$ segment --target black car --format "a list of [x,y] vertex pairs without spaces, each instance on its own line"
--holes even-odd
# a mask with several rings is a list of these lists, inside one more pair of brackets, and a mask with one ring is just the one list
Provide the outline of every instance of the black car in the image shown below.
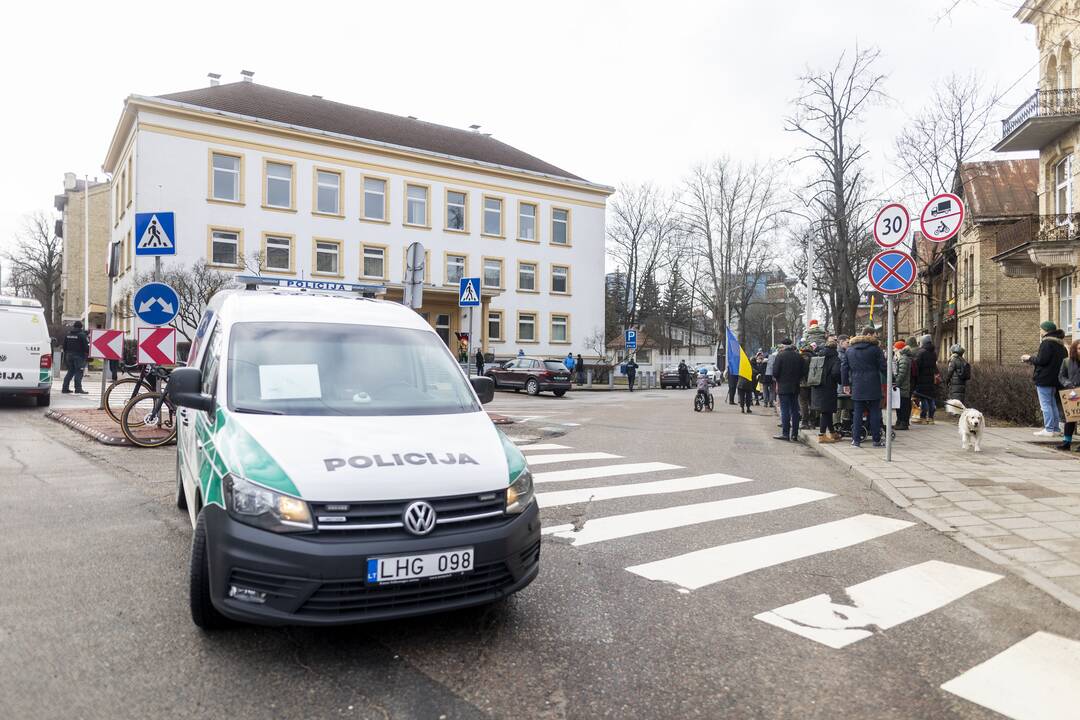
[[678,366],[674,365],[670,365],[662,369],[660,376],[660,383],[661,389],[676,388],[680,388],[680,382]]
[[485,375],[493,379],[496,389],[512,389],[516,391],[524,388],[529,395],[536,395],[544,391],[551,391],[556,397],[562,397],[571,387],[571,373],[561,360],[548,360],[531,357],[519,357],[500,366],[486,370]]

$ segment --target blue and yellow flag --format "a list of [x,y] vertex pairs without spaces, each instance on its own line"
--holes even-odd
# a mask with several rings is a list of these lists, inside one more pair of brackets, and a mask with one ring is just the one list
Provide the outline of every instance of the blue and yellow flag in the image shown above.
[[733,373],[748,380],[752,379],[752,368],[749,360],[730,328],[727,328],[726,332],[727,342],[727,360],[729,376]]

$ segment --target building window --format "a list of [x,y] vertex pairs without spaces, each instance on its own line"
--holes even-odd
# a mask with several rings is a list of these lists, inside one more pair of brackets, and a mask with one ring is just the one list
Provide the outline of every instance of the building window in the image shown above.
[[314,249],[315,255],[314,268],[314,272],[319,274],[340,275],[340,264],[341,242],[333,240],[316,240]]
[[264,235],[264,269],[268,271],[281,272],[293,272],[292,253],[292,237],[284,235]]
[[241,251],[240,246],[240,231],[221,229],[211,229],[211,263],[215,265],[236,266],[240,264]]
[[485,196],[484,201],[483,224],[483,234],[491,236],[500,237],[504,236],[503,223],[503,200],[499,198]]
[[363,203],[362,218],[367,220],[384,221],[388,220],[387,204],[387,183],[385,179],[368,177],[363,177]]
[[134,254],[133,231],[129,229],[126,235],[126,252],[125,269],[130,269],[132,265],[132,259]]
[[428,226],[428,188],[425,186],[407,184],[406,211],[406,224],[417,226]]
[[267,161],[265,165],[265,204],[269,207],[288,209],[293,208],[293,165],[286,163]]
[[537,205],[529,203],[519,203],[518,239],[528,241],[537,241],[536,227]]
[[129,207],[133,201],[133,193],[132,189],[133,179],[133,159],[130,155],[127,160],[126,181],[126,187],[125,191],[126,195],[126,203]]
[[1059,279],[1059,327],[1067,332],[1071,330],[1073,321],[1072,312],[1072,276],[1068,275]]
[[[1054,168],[1055,194],[1055,210],[1058,215],[1072,214],[1072,189],[1071,154],[1059,162]],[[1058,218],[1058,222],[1062,224],[1067,221],[1067,218]]]
[[386,248],[381,246],[363,245],[362,248],[362,276],[370,278],[385,278],[386,260]]
[[537,340],[536,335],[536,313],[530,312],[518,312],[518,325],[517,340],[520,342],[534,342]]
[[569,335],[569,316],[564,314],[551,314],[550,341],[553,343],[567,343]]
[[342,178],[339,172],[320,170],[316,170],[316,211],[324,214],[341,215],[340,203]]
[[570,245],[570,210],[561,208],[552,208],[552,228],[551,243],[557,245]]
[[465,275],[466,271],[466,256],[458,254],[445,254],[445,282],[450,285],[457,286]]
[[518,267],[518,291],[534,292],[537,290],[536,281],[536,277],[537,267],[536,263],[526,262],[519,262]]
[[501,341],[504,339],[503,334],[503,315],[502,311],[490,310],[487,316],[487,322],[488,324],[487,331],[489,341]]
[[553,265],[551,271],[551,285],[550,292],[560,294],[569,294],[570,290],[569,274],[570,270],[569,266]]
[[467,195],[465,192],[448,190],[446,193],[446,229],[456,231],[465,231],[467,228]]
[[503,260],[499,258],[484,258],[483,263],[482,283],[483,287],[501,289],[503,286]]
[[242,165],[240,156],[214,152],[211,155],[212,170],[211,193],[211,199],[229,202],[241,202],[241,173]]

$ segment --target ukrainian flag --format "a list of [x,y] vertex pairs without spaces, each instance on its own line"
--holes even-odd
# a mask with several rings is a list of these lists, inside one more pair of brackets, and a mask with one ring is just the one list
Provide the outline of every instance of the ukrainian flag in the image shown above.
[[750,362],[730,328],[727,328],[726,332],[727,342],[727,363],[730,377],[732,372],[736,371],[738,376],[751,380],[752,378],[752,371]]

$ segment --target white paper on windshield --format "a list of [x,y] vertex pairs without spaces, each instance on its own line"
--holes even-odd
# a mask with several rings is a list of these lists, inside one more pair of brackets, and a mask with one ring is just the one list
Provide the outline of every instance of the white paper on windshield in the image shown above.
[[260,400],[279,400],[321,398],[318,364],[294,364],[290,365],[259,365],[260,391]]

